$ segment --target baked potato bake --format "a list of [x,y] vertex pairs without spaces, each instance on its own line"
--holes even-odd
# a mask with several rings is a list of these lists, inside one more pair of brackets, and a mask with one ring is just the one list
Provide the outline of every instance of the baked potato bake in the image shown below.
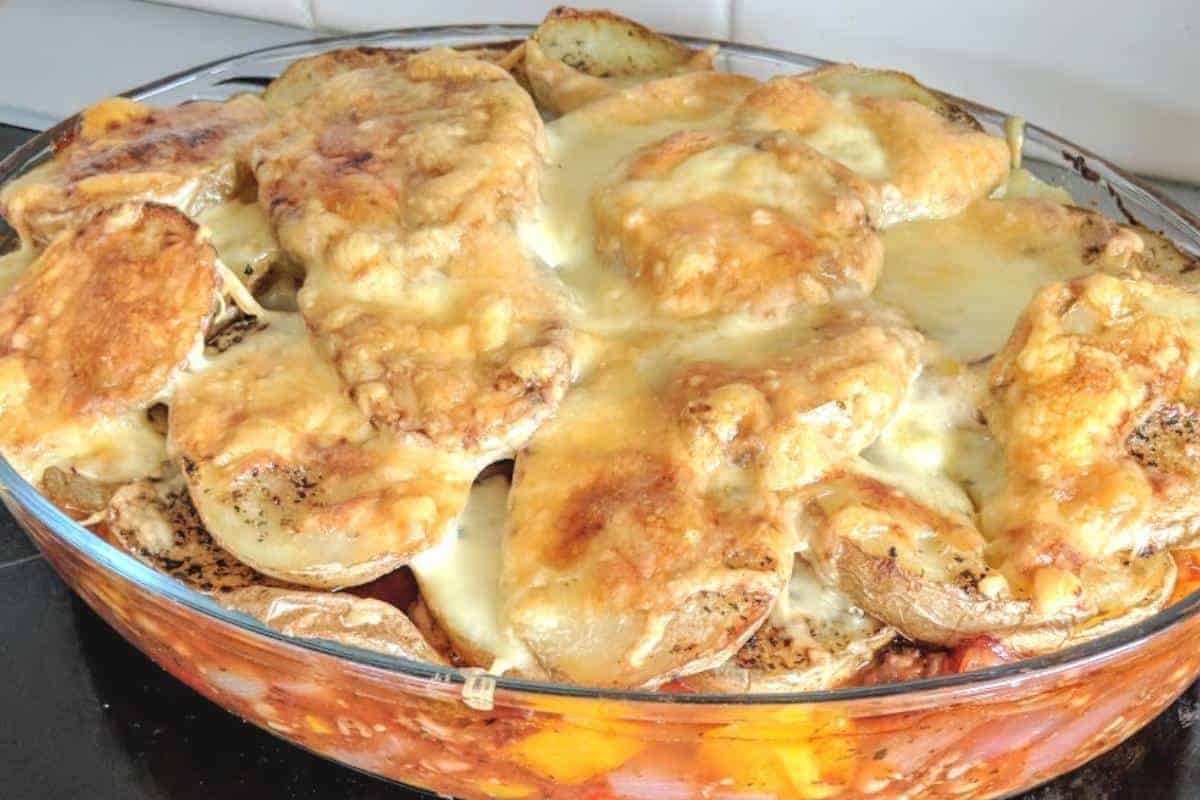
[[[21,237],[21,250],[0,260],[0,454],[56,503],[135,558],[279,632],[502,675],[605,688],[736,694],[807,691],[970,668],[981,648],[1000,660],[1052,652],[1143,619],[1168,605],[1181,583],[1176,558],[1200,532],[1200,306],[1196,262],[1161,235],[1085,210],[1020,166],[1019,152],[957,103],[902,73],[840,64],[766,81],[722,71],[715,50],[696,50],[611,13],[555,9],[527,40],[472,50],[337,49],[290,64],[263,92],[160,109],[116,97],[88,109],[46,162],[0,189],[0,211]],[[391,578],[412,587],[404,598],[371,588]]]

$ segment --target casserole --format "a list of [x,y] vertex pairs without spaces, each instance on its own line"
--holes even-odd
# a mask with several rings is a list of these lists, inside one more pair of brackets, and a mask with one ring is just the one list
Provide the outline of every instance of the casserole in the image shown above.
[[[1200,673],[1200,658],[1183,645],[1197,632],[1195,595],[1129,628],[1047,656],[959,675],[886,686],[740,698],[584,689],[510,679],[493,679],[318,641],[291,639],[226,609],[139,564],[79,527],[2,463],[3,499],[66,580],[113,626],[176,676],[233,712],[315,752],[394,780],[461,797],[684,797],[704,793],[717,797],[994,796],[1008,794],[1049,779],[1118,743],[1174,699]],[[490,27],[393,32],[274,48],[211,64],[131,92],[131,96],[167,103],[189,98],[220,99],[279,71],[294,58],[348,45],[427,47],[437,44],[476,45],[523,36],[526,28]],[[1103,161],[1031,126],[1023,144],[1027,166],[1114,214],[1121,212],[1195,250],[1200,240],[1194,220]],[[718,65],[761,77],[822,63],[814,59],[722,43]],[[2,181],[38,162],[55,130],[33,140],[0,166]],[[984,123],[996,131],[1004,115],[968,104]]]

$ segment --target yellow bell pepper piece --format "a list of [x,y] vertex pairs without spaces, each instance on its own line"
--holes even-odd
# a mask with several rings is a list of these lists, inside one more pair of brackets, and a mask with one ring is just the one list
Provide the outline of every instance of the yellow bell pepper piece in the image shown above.
[[616,768],[633,757],[645,747],[645,743],[638,739],[613,733],[599,731],[567,723],[560,723],[552,727],[536,732],[507,746],[504,751],[515,761],[535,773],[562,784],[578,784]]

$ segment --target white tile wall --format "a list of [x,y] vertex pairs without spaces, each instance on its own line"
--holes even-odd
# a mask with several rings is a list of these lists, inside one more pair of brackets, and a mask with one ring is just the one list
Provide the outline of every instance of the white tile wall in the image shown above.
[[218,13],[240,16],[271,22],[310,28],[314,26],[311,4],[310,0],[149,0],[162,4],[201,9]]
[[42,129],[101,98],[181,70],[242,51],[314,37],[311,31],[221,15],[126,0],[1,0],[0,5],[0,122]]
[[[537,22],[552,7],[563,3],[541,0],[407,0],[312,0],[317,27],[337,31],[356,31],[386,28],[454,23],[499,22]],[[580,0],[579,7],[604,7],[633,17],[644,24],[668,32],[726,38],[730,29],[729,0],[689,0],[685,2],[655,2],[651,0]]]
[[732,0],[733,39],[867,64],[894,66],[914,73],[932,85],[1021,115],[1140,172],[1200,181],[1200,4],[1194,0],[1151,0],[1114,6],[1090,0],[1019,0],[946,3],[930,0],[889,3],[872,0],[844,0],[834,3],[805,0]]

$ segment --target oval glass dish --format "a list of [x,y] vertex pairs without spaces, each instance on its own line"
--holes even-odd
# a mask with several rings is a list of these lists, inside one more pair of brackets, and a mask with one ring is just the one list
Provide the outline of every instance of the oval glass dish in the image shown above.
[[[739,696],[603,691],[480,676],[319,641],[287,638],[210,600],[118,551],[66,516],[0,460],[0,497],[66,582],[120,633],[176,677],[230,711],[307,750],[394,781],[461,798],[895,798],[982,798],[1009,795],[1049,780],[1118,744],[1166,707],[1200,674],[1200,594],[1192,594],[1136,626],[1048,656],[973,672],[885,686],[800,694]],[[405,30],[327,39],[257,51],[170,76],[127,94],[162,106],[193,99],[219,99],[260,86],[297,58],[352,44],[392,47],[471,46],[522,38],[533,29],[520,25]],[[1200,222],[1110,164],[1040,128],[1026,128],[1023,164],[1043,179],[1066,188],[1078,203],[1160,231],[1190,253],[1200,253]],[[824,64],[817,58],[720,42],[718,68],[764,77]],[[38,164],[67,123],[38,136],[0,164],[0,183]],[[990,131],[1002,130],[1005,114],[964,101]]]

